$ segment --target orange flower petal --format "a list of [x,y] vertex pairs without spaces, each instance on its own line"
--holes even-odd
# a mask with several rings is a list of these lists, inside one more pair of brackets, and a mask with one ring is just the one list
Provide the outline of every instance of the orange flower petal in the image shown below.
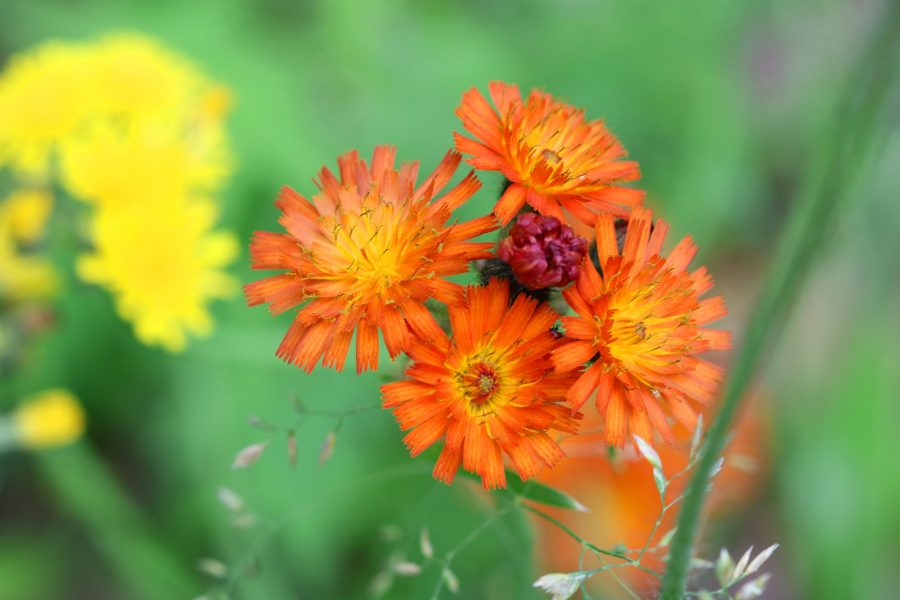
[[516,184],[511,184],[506,190],[500,198],[494,208],[493,211],[503,226],[507,225],[523,207],[525,203],[526,190],[521,186]]
[[596,391],[602,372],[602,365],[599,363],[595,363],[588,368],[569,389],[566,395],[566,399],[571,405],[574,410],[579,410],[587,400],[592,392]]
[[342,371],[344,366],[353,334],[353,330],[341,331],[335,326],[332,338],[325,351],[323,358],[323,364],[324,366],[333,368],[338,371]]
[[408,301],[401,305],[404,317],[415,335],[424,340],[431,340],[446,339],[446,336],[431,313],[424,304],[412,301]]
[[626,404],[620,393],[614,391],[609,400],[605,415],[606,419],[607,440],[610,445],[621,448],[624,444],[627,424],[627,413]]
[[367,321],[360,321],[357,327],[356,350],[356,361],[358,374],[366,370],[373,370],[377,368],[378,362],[378,329],[372,325]]
[[292,363],[308,372],[311,372],[322,356],[330,340],[333,327],[333,323],[326,321],[320,321],[307,328],[302,338],[293,350],[292,355],[289,360]]
[[253,306],[266,302],[270,303],[270,312],[274,315],[280,314],[301,303],[305,298],[305,290],[301,280],[293,272],[269,277],[246,285],[244,289],[248,305]]
[[381,322],[381,328],[389,354],[392,358],[398,355],[404,348],[408,346],[409,332],[406,322],[399,309],[394,306],[385,310]]
[[567,372],[575,369],[583,365],[589,360],[597,354],[597,350],[593,342],[583,341],[578,340],[570,342],[559,347],[553,352],[552,357],[554,367],[557,372]]
[[711,298],[700,301],[697,309],[692,314],[693,317],[697,324],[701,325],[716,321],[724,317],[727,313],[727,309],[722,295]]
[[459,468],[461,461],[461,457],[459,453],[451,451],[449,447],[445,447],[439,456],[433,471],[433,477],[437,480],[448,485],[451,484]]

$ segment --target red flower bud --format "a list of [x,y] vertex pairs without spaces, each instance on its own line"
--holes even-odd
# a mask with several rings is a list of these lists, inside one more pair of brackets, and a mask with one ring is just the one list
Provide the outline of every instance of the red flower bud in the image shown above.
[[583,261],[587,253],[588,244],[586,240],[576,235],[571,228],[552,216],[543,216],[536,213],[524,213],[519,216],[508,237],[502,240],[498,249],[498,256],[509,265],[519,282],[528,289],[535,290],[551,287],[562,287],[577,279]]

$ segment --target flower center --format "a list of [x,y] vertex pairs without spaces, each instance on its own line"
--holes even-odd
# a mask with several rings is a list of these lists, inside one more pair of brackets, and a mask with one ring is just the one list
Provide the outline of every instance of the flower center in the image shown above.
[[426,261],[422,258],[431,246],[430,231],[418,224],[418,215],[407,205],[395,205],[384,202],[374,207],[363,210],[358,214],[346,212],[339,215],[332,227],[334,250],[328,257],[333,259],[330,267],[333,273],[332,278],[345,282],[349,294],[364,298],[379,297],[386,300],[393,299],[400,293],[395,287],[416,277],[426,277],[429,271]]
[[482,394],[488,394],[493,391],[496,386],[496,381],[493,375],[488,373],[484,373],[479,376],[478,385],[480,390]]
[[499,377],[493,365],[487,363],[482,360],[471,365],[459,378],[461,386],[465,395],[473,405],[480,406],[489,403],[500,385]]
[[673,297],[677,297],[678,290],[667,292],[668,296],[660,298],[657,291],[659,283],[655,282],[636,289],[628,295],[622,295],[610,304],[610,311],[605,319],[597,319],[598,335],[604,345],[609,356],[619,362],[624,368],[632,370],[641,365],[650,365],[654,368],[676,363],[689,340],[679,332],[684,324],[684,314],[678,311],[672,314],[666,303]]
[[646,326],[642,320],[634,324],[635,334],[640,342],[647,338],[647,330]]
[[[358,280],[377,285],[381,283],[390,285],[390,281],[400,277],[399,268],[402,261],[401,250],[396,244],[397,233],[391,223],[380,222],[375,210],[362,214],[355,223],[341,231],[344,237],[343,244],[339,245],[349,260],[347,271],[355,276]],[[390,244],[393,238],[394,244]]]

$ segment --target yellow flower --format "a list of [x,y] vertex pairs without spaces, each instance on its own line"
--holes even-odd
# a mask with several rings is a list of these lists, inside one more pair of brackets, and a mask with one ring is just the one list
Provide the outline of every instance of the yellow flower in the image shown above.
[[230,109],[233,101],[230,91],[226,88],[222,86],[211,86],[204,92],[199,101],[198,114],[203,122],[216,122],[224,118]]
[[187,192],[212,192],[226,177],[231,167],[221,127],[217,124],[194,128],[189,136],[187,127],[174,122],[146,121],[124,128],[109,122],[95,124],[84,135],[65,141],[61,146],[61,174],[63,183],[68,190],[79,199],[98,204],[117,204],[128,203],[144,205],[157,202],[162,198],[181,197]]
[[52,198],[48,192],[41,190],[20,190],[12,194],[0,203],[0,298],[10,302],[18,302],[45,298],[53,294],[57,286],[57,275],[51,264],[39,255],[25,253],[21,246],[37,242],[42,235],[52,207]]
[[8,196],[0,206],[0,231],[22,244],[28,244],[36,242],[44,233],[45,227],[53,207],[53,198],[48,191],[41,189],[23,189],[15,192]]
[[94,203],[154,202],[161,197],[213,192],[232,170],[223,120],[230,106],[230,96],[227,89],[211,83],[191,64],[147,38],[129,34],[119,34],[102,40],[93,46],[95,105],[103,118],[85,125],[77,135],[68,136],[61,144],[61,176],[64,186],[77,198]]
[[104,286],[114,295],[119,316],[134,323],[136,337],[147,345],[159,345],[172,352],[184,349],[188,334],[208,335],[212,324],[207,305],[211,299],[228,297],[237,287],[221,270],[237,255],[237,242],[231,234],[212,231],[218,211],[211,201],[194,196],[211,192],[227,173],[222,156],[206,147],[193,145],[193,140],[171,128],[145,124],[125,132],[102,127],[92,139],[78,140],[63,148],[64,179],[77,195],[96,204],[89,231],[96,251],[78,261],[78,272],[82,279]]
[[[115,34],[89,44],[49,42],[14,57],[0,78],[0,164],[8,163],[15,169],[31,176],[48,176],[52,154],[58,143],[69,139],[98,118],[126,124],[151,120],[194,126],[193,119],[205,127],[217,125],[226,112],[229,103],[227,90],[213,84],[188,61],[149,38],[133,34]],[[209,132],[193,135],[201,140]]]
[[151,38],[131,33],[120,33],[110,35],[91,45],[93,74],[91,80],[96,98],[95,105],[105,114],[140,120],[182,115],[193,111],[205,87],[210,85],[206,79],[194,66],[181,56],[168,50]]
[[[194,64],[149,38],[132,34],[115,34],[90,43],[48,43],[16,57],[0,76],[0,166],[10,165],[18,175],[42,182],[59,180],[65,191],[91,205],[89,228],[95,251],[80,259],[77,270],[84,280],[104,286],[113,294],[119,316],[132,322],[140,341],[176,352],[185,346],[188,334],[203,335],[211,330],[208,301],[229,295],[237,286],[222,270],[236,255],[236,242],[230,234],[212,231],[218,210],[211,200],[233,168],[224,121],[231,103],[229,90],[210,81]],[[0,219],[0,294],[27,298],[46,293],[56,284],[49,264],[21,253],[21,246],[39,238],[51,201],[22,196]]]
[[24,256],[12,253],[0,245],[0,298],[14,303],[47,298],[54,294],[58,285],[58,278],[55,270],[48,260],[35,256]]
[[18,445],[25,448],[36,449],[65,445],[74,442],[82,436],[85,428],[85,417],[82,407],[71,393],[62,389],[52,389],[40,393],[27,399],[12,413],[12,432]]
[[32,176],[45,176],[48,170],[50,154],[55,144],[73,132],[90,113],[92,87],[87,84],[91,70],[89,52],[79,45],[51,42],[14,58],[6,68],[0,82],[0,165],[7,163],[17,170]]
[[221,270],[237,255],[237,240],[229,233],[212,231],[216,213],[215,206],[209,201],[163,198],[154,203],[141,206],[126,205],[99,209],[92,223],[95,252],[80,259],[77,272],[84,280],[102,285],[114,295],[117,309],[121,317],[134,323],[136,336],[145,344],[161,346],[170,351],[180,351],[186,346],[187,334],[206,335],[211,331],[211,320],[207,307],[208,300],[230,296],[236,289],[235,281]]

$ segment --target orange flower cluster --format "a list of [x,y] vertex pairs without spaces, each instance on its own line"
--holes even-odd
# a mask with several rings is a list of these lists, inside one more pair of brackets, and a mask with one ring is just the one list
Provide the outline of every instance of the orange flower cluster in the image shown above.
[[[666,258],[661,251],[668,226],[641,206],[644,192],[624,185],[639,178],[639,167],[601,121],[586,120],[584,112],[535,89],[524,102],[516,86],[495,82],[488,86],[493,106],[475,89],[466,92],[457,113],[472,139],[455,133],[456,151],[450,151],[432,174],[417,183],[418,162],[395,166],[395,148],[377,147],[369,164],[353,151],[338,158],[339,174],[322,168],[311,200],[285,186],[277,201],[284,233],[256,232],[250,249],[253,268],[281,272],[245,286],[249,304],[268,303],[273,315],[296,308],[294,319],[276,355],[310,372],[319,363],[341,371],[355,335],[356,372],[378,368],[379,332],[391,359],[405,353],[411,361],[404,380],[382,386],[383,406],[393,410],[413,456],[444,440],[433,476],[449,484],[460,467],[481,477],[485,489],[506,486],[505,463],[524,480],[557,463],[564,454],[553,432],[576,433],[581,407],[592,394],[610,445],[623,446],[630,432],[652,442],[655,430],[664,441],[672,441],[670,418],[690,428],[696,421],[695,404],[709,402],[721,379],[721,370],[696,355],[730,346],[728,333],[703,327],[726,314],[721,297],[699,298],[713,286],[705,269],[687,270],[697,249],[687,237]],[[473,170],[444,194],[464,155],[475,170],[500,171],[508,182],[491,213],[467,222],[451,221],[453,211],[472,199],[481,185]],[[525,215],[512,240],[500,240],[501,253],[478,238],[519,216]],[[482,285],[465,287],[447,278],[464,273],[474,264]],[[566,306],[553,307],[552,292],[574,280],[561,294]],[[617,241],[617,220],[628,218],[624,245]],[[432,310],[450,318],[446,331],[440,326]]]

